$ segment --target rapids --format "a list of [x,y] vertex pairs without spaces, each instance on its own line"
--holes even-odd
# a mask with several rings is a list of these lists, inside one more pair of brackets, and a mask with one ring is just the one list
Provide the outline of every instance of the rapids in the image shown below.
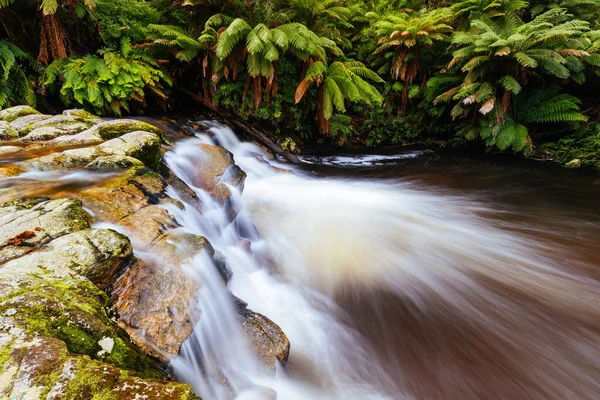
[[[185,231],[206,237],[232,273],[227,285],[210,257],[197,256],[187,268],[191,278],[203,283],[196,304],[190,304],[202,317],[168,368],[175,378],[191,384],[197,394],[207,400],[263,400],[276,392],[278,400],[413,399],[467,400],[474,399],[599,399],[600,382],[600,179],[575,173],[472,158],[427,150],[396,152],[392,154],[353,154],[303,157],[301,165],[291,165],[274,159],[256,144],[240,141],[228,127],[207,121],[189,124],[198,128],[193,137],[170,136],[174,144],[163,158],[172,172],[194,190],[202,203],[202,214],[179,197],[174,187],[166,195],[182,201],[185,207],[165,206]],[[33,196],[64,197],[113,178],[117,172],[74,171],[30,171],[0,181],[0,201]],[[265,371],[247,343],[237,318],[237,297],[280,326],[292,345],[287,366],[278,366],[274,376]],[[198,181],[197,168],[205,160],[197,145],[201,143],[226,147],[247,175],[243,192],[232,186],[230,202],[225,207],[193,183]],[[136,256],[142,260],[157,257],[131,236]],[[94,226],[124,231],[119,226],[105,223],[99,217]]]
[[[551,223],[536,217],[535,205],[501,208],[495,199],[466,193],[445,182],[430,183],[420,172],[405,178],[351,176],[330,167],[373,167],[431,155],[427,151],[388,156],[351,156],[304,159],[309,167],[293,167],[270,160],[260,147],[239,141],[229,128],[207,122],[211,134],[179,142],[165,157],[170,168],[192,187],[193,175],[194,143],[214,143],[230,149],[237,163],[248,175],[243,194],[234,193],[235,207],[241,214],[230,224],[224,210],[196,187],[206,209],[202,216],[191,209],[172,211],[184,227],[209,239],[217,251],[226,258],[234,275],[228,288],[251,307],[279,324],[289,337],[292,346],[288,365],[273,378],[262,374],[234,323],[232,305],[219,278],[208,274],[205,260],[198,260],[195,270],[208,284],[197,307],[208,318],[201,321],[172,365],[175,375],[190,384],[205,398],[226,399],[232,390],[242,399],[255,398],[261,386],[275,389],[279,399],[465,399],[595,399],[600,391],[600,294],[597,268],[600,264],[593,248],[600,228],[598,214],[566,218],[556,203],[549,209],[557,216]],[[588,249],[569,249],[590,234]],[[240,246],[241,239],[251,242],[252,256]],[[207,365],[214,365],[218,372],[207,373]],[[439,173],[452,181],[451,172]],[[479,170],[474,179],[482,179]]]

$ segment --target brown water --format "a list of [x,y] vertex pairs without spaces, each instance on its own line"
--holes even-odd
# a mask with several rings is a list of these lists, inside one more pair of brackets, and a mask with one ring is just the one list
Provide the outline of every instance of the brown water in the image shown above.
[[[327,159],[324,164],[305,167],[311,181],[299,190],[300,183],[278,183],[280,192],[270,190],[271,199],[255,204],[258,228],[270,238],[282,236],[302,252],[310,275],[300,278],[291,265],[283,266],[286,275],[304,282],[333,297],[346,313],[346,322],[365,337],[388,375],[365,372],[362,378],[370,381],[383,392],[397,398],[402,394],[421,399],[599,399],[600,391],[600,178],[533,163],[496,160],[486,161],[444,153],[424,153],[413,159],[387,161],[380,167],[353,154],[343,161]],[[255,195],[249,182],[251,207]],[[309,162],[318,163],[323,159],[309,158]]]

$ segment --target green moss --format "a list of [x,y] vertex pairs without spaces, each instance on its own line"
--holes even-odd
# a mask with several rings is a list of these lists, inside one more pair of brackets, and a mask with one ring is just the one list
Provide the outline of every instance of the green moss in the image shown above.
[[116,366],[131,370],[143,377],[158,377],[162,376],[158,361],[144,353],[131,342],[127,334],[110,320],[105,311],[110,305],[108,297],[88,280],[54,280],[46,278],[44,285],[20,289],[0,300],[0,314],[10,308],[17,308],[17,313],[14,317],[16,324],[32,336],[39,335],[57,338],[65,343],[69,352],[76,354],[84,354],[96,359],[102,349],[98,343],[103,337],[111,337],[115,342],[113,350],[105,359]]
[[[75,375],[67,384],[65,390],[65,398],[75,400],[108,400],[114,398],[111,393],[111,389],[113,385],[101,369],[102,365],[85,358],[81,358],[78,362]],[[112,377],[113,381],[118,377]]]
[[128,120],[117,120],[97,126],[98,135],[105,140],[117,138],[127,133],[137,131],[144,131],[157,134],[161,140],[164,138],[164,133],[158,128],[148,123],[142,121]]

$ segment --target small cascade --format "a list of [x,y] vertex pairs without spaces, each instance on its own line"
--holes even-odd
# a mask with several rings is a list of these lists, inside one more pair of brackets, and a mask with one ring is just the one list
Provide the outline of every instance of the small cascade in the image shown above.
[[[199,155],[198,144],[211,144],[223,146],[233,153],[237,164],[248,174],[246,185],[252,185],[255,180],[279,174],[288,174],[274,169],[287,167],[269,159],[264,151],[255,144],[240,142],[229,128],[207,122],[210,134],[199,134],[194,138],[178,142],[173,150],[165,155],[165,160],[171,170],[197,193],[202,203],[202,214],[187,203],[184,210],[173,207],[168,210],[187,231],[206,237],[211,242],[217,254],[226,259],[233,276],[227,286],[210,259],[198,257],[193,266],[193,272],[205,283],[196,306],[201,318],[189,339],[184,343],[180,355],[170,363],[174,373],[180,379],[191,384],[199,395],[213,399],[230,399],[232,394],[241,398],[255,398],[265,387],[274,390],[280,399],[345,399],[351,397],[365,399],[384,399],[386,395],[380,394],[363,379],[379,368],[369,354],[359,335],[342,322],[343,313],[331,299],[312,289],[290,283],[276,273],[268,262],[273,256],[269,247],[256,232],[242,195],[235,187],[230,186],[232,206],[238,213],[232,222],[226,208],[202,189],[194,185],[195,160]],[[287,335],[292,345],[289,367],[303,370],[311,376],[298,379],[288,376],[285,370],[278,368],[275,376],[265,373],[248,346],[237,321],[234,300],[228,290],[249,304],[249,308],[266,316],[277,323]],[[176,197],[175,191],[170,191],[171,197]],[[376,373],[385,376],[382,370]]]

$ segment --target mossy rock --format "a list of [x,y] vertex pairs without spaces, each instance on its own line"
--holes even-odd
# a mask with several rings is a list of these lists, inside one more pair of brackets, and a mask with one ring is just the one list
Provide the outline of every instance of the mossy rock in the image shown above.
[[30,132],[34,129],[33,124],[42,121],[52,118],[53,117],[49,115],[37,114],[30,114],[18,118],[14,120],[10,123],[11,127],[15,130],[20,137],[24,136]]
[[164,138],[164,134],[162,130],[146,122],[132,119],[119,119],[117,120],[107,121],[95,126],[94,129],[101,138],[107,140],[123,136],[124,134],[136,131],[142,131],[154,133],[162,139]]
[[[115,232],[104,230],[91,230],[70,234],[56,240],[41,249],[5,263],[0,270],[0,315],[10,314],[17,328],[23,329],[28,335],[53,337],[64,342],[71,353],[83,354],[110,362],[114,365],[150,376],[160,376],[160,369],[156,362],[143,353],[111,319],[113,315],[107,295],[81,274],[85,274],[103,283],[112,275],[128,266],[133,258],[128,240]],[[105,336],[114,341],[114,349],[107,356],[101,353],[102,347],[99,343]]]
[[18,139],[18,135],[17,133],[8,122],[4,121],[0,121],[0,140],[13,140]]
[[85,168],[90,169],[127,169],[133,167],[144,167],[144,163],[135,158],[127,156],[104,156],[96,159],[87,165]]
[[[0,397],[8,399],[86,400],[127,400],[137,398],[152,400],[200,400],[194,395],[191,386],[162,379],[142,378],[131,372],[117,368],[104,362],[93,360],[86,356],[70,353],[63,342],[53,338],[41,336],[30,336],[13,327],[6,332],[0,332],[0,363],[3,373],[0,382]],[[10,327],[11,322],[10,318],[4,318],[4,326]]]
[[29,106],[17,106],[0,111],[0,120],[11,122],[21,117],[29,115],[40,114],[40,112]]

